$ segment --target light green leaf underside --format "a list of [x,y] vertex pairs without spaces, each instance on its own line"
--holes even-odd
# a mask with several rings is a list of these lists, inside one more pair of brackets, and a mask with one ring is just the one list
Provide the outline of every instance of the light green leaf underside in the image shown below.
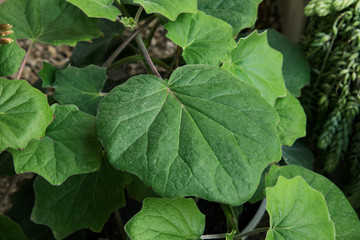
[[313,169],[314,157],[314,156],[311,151],[306,145],[299,141],[296,141],[291,147],[287,146],[282,146],[283,160],[289,165],[297,165],[308,169],[311,170]]
[[94,127],[94,117],[88,114],[79,111],[77,107],[73,105],[53,105],[52,108],[54,112],[55,118],[54,122],[47,128],[45,137],[40,140],[37,139],[31,140],[24,150],[20,151],[16,150],[11,150],[14,160],[15,169],[17,173],[31,172],[35,172],[41,175],[52,184],[57,185],[63,183],[70,175],[92,172],[99,168],[100,164],[99,153],[101,146],[97,139]]
[[46,127],[50,124],[53,118],[52,112],[47,102],[46,96],[38,90],[32,87],[28,82],[21,80],[14,80],[0,79],[0,152],[8,148],[24,148],[32,138],[39,138],[44,136]]
[[286,96],[287,92],[282,74],[282,66],[283,58],[280,52],[273,49],[268,45],[266,32],[260,34],[255,31],[245,38],[240,39],[236,48],[232,51],[229,59],[224,63],[223,68],[228,70],[234,74],[242,80],[254,85],[254,86],[258,88],[266,100],[272,105],[274,105],[277,98]]
[[166,36],[176,44],[183,48],[183,56],[187,64],[205,64],[218,66],[219,64],[227,59],[231,50],[235,48],[236,44],[232,36],[232,27],[223,21],[214,17],[207,15],[200,11],[195,14],[181,14],[175,22],[171,22],[165,25],[168,32]]
[[282,72],[287,89],[295,96],[300,96],[301,92],[301,88],[310,82],[310,65],[301,47],[297,44],[291,42],[283,35],[272,29],[267,30],[268,41],[270,46],[281,53],[283,56],[283,61]]
[[134,3],[137,3],[144,7],[145,10],[147,14],[154,13],[159,13],[172,21],[175,21],[179,14],[184,13],[196,13],[197,11],[197,0],[170,0],[172,1],[166,0],[133,0]]
[[23,232],[19,226],[9,218],[5,216],[0,215],[0,239],[5,240],[27,240]]
[[217,67],[201,65],[189,65],[177,69],[170,78],[168,84],[156,77],[147,75],[137,76],[111,91],[100,103],[96,122],[99,138],[108,154],[109,160],[114,167],[135,174],[162,196],[169,197],[196,196],[210,200],[236,205],[244,203],[254,194],[262,172],[269,163],[280,160],[280,147],[276,129],[278,118],[274,108],[268,104],[254,87],[239,80],[231,74]]
[[302,107],[300,103],[292,94],[288,92],[287,96],[282,98],[278,98],[275,104],[275,108],[279,114],[280,120],[278,127],[278,130],[281,143],[283,145],[292,146],[297,139],[306,135],[306,116]]
[[321,193],[312,188],[299,176],[289,180],[281,176],[280,176],[275,186],[266,189],[267,203],[267,210],[270,216],[270,228],[267,234],[266,240],[295,240],[299,239],[306,240],[322,239],[331,240],[335,240],[335,234],[334,223],[331,221],[324,197]]
[[[325,198],[331,220],[335,223],[336,239],[339,240],[360,239],[360,222],[356,213],[342,192],[336,185],[326,178],[307,169],[293,165],[281,167],[272,166],[270,171],[266,177],[266,185],[271,186],[275,185],[279,175],[289,179],[300,175],[311,187],[322,193]],[[311,209],[315,209],[315,207],[311,207]]]
[[74,232],[80,229],[90,228],[93,231],[100,232],[103,226],[111,214],[115,209],[125,206],[124,185],[130,181],[129,176],[111,168],[109,164],[104,161],[100,170],[93,173],[72,176],[60,186],[53,186],[39,176],[34,182],[35,198],[35,205],[31,217],[34,222],[48,226],[52,229],[56,239],[62,239]]
[[96,115],[97,105],[100,101],[101,97],[100,93],[107,78],[106,72],[106,68],[98,67],[94,65],[90,65],[84,68],[68,67],[62,70],[56,71],[55,75],[56,75],[53,85],[55,89],[54,98],[61,104],[74,104],[78,106],[81,111],[94,115]]
[[97,28],[97,19],[92,19],[86,16],[81,10],[64,0],[14,0],[4,2],[0,7],[0,22],[5,22],[13,25],[13,30],[16,34],[16,39],[29,39],[34,42],[39,42],[56,45],[62,44],[75,45],[77,41],[84,41],[100,35],[101,33]]
[[257,12],[259,3],[263,0],[198,0],[198,6],[199,10],[203,11],[207,14],[223,20],[228,23],[233,27],[234,31],[234,36],[243,29],[251,27],[254,25],[257,18]]
[[125,225],[125,229],[130,238],[134,240],[182,240],[199,239],[203,232],[205,227],[205,216],[201,213],[192,199],[153,199],[149,198],[144,200],[142,209]]
[[[0,77],[9,76],[15,73],[19,70],[20,65],[25,55],[25,50],[24,50],[20,47],[17,44],[15,40],[13,43],[9,44],[0,44]],[[9,38],[15,39],[15,34],[12,34],[5,37]]]
[[121,14],[120,10],[114,6],[112,6],[112,4],[114,0],[86,0],[88,1],[80,0],[65,0],[68,2],[80,8],[88,17],[97,18],[106,18],[113,21],[116,21],[117,16]]

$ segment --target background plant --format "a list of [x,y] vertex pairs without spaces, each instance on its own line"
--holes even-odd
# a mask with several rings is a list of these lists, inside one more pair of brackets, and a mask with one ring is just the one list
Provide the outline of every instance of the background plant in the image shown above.
[[[16,56],[4,58],[1,76],[7,76],[19,70],[16,76],[19,79],[33,45],[39,43],[76,45],[71,65],[59,69],[46,63],[39,74],[49,98],[24,80],[0,79],[0,133],[2,161],[9,161],[11,155],[16,173],[34,172],[38,174],[33,184],[35,198],[24,203],[25,187],[14,196],[14,208],[7,214],[12,218],[0,216],[0,228],[4,238],[23,239],[84,239],[81,230],[87,228],[99,233],[113,211],[124,239],[212,239],[216,238],[237,239],[259,232],[267,232],[267,239],[356,239],[360,236],[359,219],[342,192],[332,183],[324,177],[303,167],[312,167],[311,157],[299,158],[294,152],[309,153],[305,146],[296,140],[305,135],[305,115],[297,98],[303,85],[308,82],[309,66],[299,47],[291,43],[279,33],[271,31],[238,34],[241,29],[252,27],[256,19],[256,11],[260,0],[234,2],[229,0],[210,1],[204,0],[177,0],[170,2],[166,0],[103,1],[57,0],[9,0],[0,6],[0,21],[12,25],[12,39],[29,39],[32,43],[25,56],[14,40],[0,46],[2,56]],[[266,197],[271,226],[244,232],[239,230],[235,208],[249,201],[256,202]],[[166,29],[168,38],[178,45],[178,50],[171,60],[151,58],[147,49],[154,30],[144,40],[139,32],[153,21],[155,30],[161,23]],[[228,233],[204,234],[205,217],[198,209],[195,202],[200,199],[221,203],[227,218]],[[109,70],[140,59],[144,61],[150,73],[115,82],[107,76]],[[126,206],[124,188],[136,199],[143,200],[143,208],[123,227],[118,209]],[[113,50],[112,43],[125,31],[124,26],[128,28],[128,36]],[[29,211],[19,214],[21,204],[25,204]],[[158,71],[157,65],[165,67],[166,71]],[[285,166],[269,165],[276,162]]]

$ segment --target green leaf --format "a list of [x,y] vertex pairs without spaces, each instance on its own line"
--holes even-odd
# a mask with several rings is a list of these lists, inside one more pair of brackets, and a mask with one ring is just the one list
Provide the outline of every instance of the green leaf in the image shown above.
[[88,228],[96,232],[100,232],[103,226],[111,214],[115,209],[125,206],[124,185],[130,181],[129,176],[121,172],[112,169],[106,161],[104,161],[100,170],[93,173],[72,176],[60,186],[53,186],[39,176],[34,182],[35,197],[35,205],[32,213],[31,218],[35,223],[42,224],[50,227],[57,239],[62,239],[79,229]]
[[257,18],[257,12],[259,3],[263,0],[198,0],[198,6],[199,10],[203,11],[207,14],[223,20],[228,23],[233,27],[234,31],[234,36],[243,29],[253,27]]
[[311,68],[309,63],[301,47],[297,44],[293,43],[287,39],[284,35],[272,29],[268,29],[267,33],[269,45],[273,48],[282,53],[283,57],[283,61],[282,72],[287,89],[295,96],[300,96],[301,92],[301,88],[310,83],[310,74]]
[[200,11],[195,14],[181,14],[176,21],[168,23],[165,26],[168,32],[166,36],[176,44],[183,48],[183,56],[187,64],[199,64],[218,65],[227,59],[231,50],[235,48],[236,44],[232,36],[232,30],[231,26],[221,20],[211,16],[209,16]]
[[93,64],[99,65],[105,62],[105,58],[107,55],[108,51],[114,51],[110,48],[115,40],[115,44],[118,45],[119,38],[125,28],[118,22],[112,22],[108,20],[104,19],[100,19],[98,25],[100,30],[103,32],[104,36],[91,40],[91,42],[85,41],[78,42],[71,56],[72,65],[79,67],[83,67],[88,65]]
[[[17,72],[25,55],[25,50],[18,46],[18,45],[15,41],[10,44],[0,44],[0,77],[7,76],[9,76]],[[12,34],[5,37],[9,38],[15,39],[15,34]]]
[[167,83],[154,76],[144,75],[133,77],[124,84],[113,89],[100,103],[96,122],[99,137],[108,155],[110,163],[116,168],[135,174],[162,196],[170,197],[197,196],[212,201],[222,202],[238,206],[251,198],[259,182],[261,174],[268,164],[280,160],[280,146],[276,128],[278,117],[273,107],[268,104],[254,87],[241,81],[228,72],[217,67],[202,65],[189,65],[177,69]]
[[245,38],[240,39],[236,48],[231,53],[231,57],[224,63],[223,67],[233,73],[242,80],[254,85],[258,88],[266,100],[272,105],[274,105],[277,98],[286,96],[287,92],[282,74],[282,65],[283,59],[281,53],[273,49],[268,45],[266,32],[260,34],[256,31]]
[[[266,185],[271,186],[275,185],[278,178],[282,176],[288,179],[300,176],[313,188],[322,193],[325,198],[331,220],[335,223],[336,239],[339,240],[360,239],[360,222],[358,217],[345,196],[337,186],[329,180],[323,176],[301,167],[293,165],[278,167],[273,165],[270,170],[270,171],[266,177]],[[317,206],[315,207],[310,207],[311,210],[316,210]],[[326,240],[331,238],[322,238]],[[290,195],[290,192],[285,194]],[[299,199],[303,199],[301,196]],[[315,239],[321,239],[320,237]]]
[[52,86],[55,80],[56,72],[60,70],[60,69],[54,66],[49,63],[45,62],[43,62],[43,66],[42,70],[39,71],[38,74],[42,81],[42,86],[43,88],[50,87]]
[[143,183],[141,179],[140,179],[134,175],[131,176],[132,180],[131,183],[125,186],[127,191],[131,197],[132,198],[140,202],[143,202],[144,199],[149,197],[154,198],[160,197],[159,195],[154,192],[151,188],[152,187],[147,186]]
[[278,128],[281,144],[290,146],[293,145],[296,140],[297,139],[306,135],[306,116],[302,107],[299,101],[292,95],[289,92],[286,97],[276,99],[275,108],[279,114],[280,120]]
[[301,166],[310,170],[312,170],[313,169],[314,157],[310,149],[306,147],[306,145],[299,141],[296,141],[291,147],[287,146],[282,146],[282,148],[283,158],[288,165],[296,165]]
[[117,16],[121,14],[120,10],[114,6],[112,4],[114,0],[92,0],[88,1],[80,0],[65,0],[68,2],[80,8],[88,17],[97,18],[106,18],[113,21],[116,21]]
[[270,229],[268,230],[266,240],[273,240],[296,239],[308,240],[317,239],[335,240],[335,234],[334,223],[331,221],[324,197],[321,193],[312,188],[299,176],[289,180],[281,176],[280,176],[275,186],[266,189],[267,203],[267,210],[270,216]]
[[0,22],[6,22],[12,25],[17,39],[29,39],[34,42],[39,42],[56,45],[62,44],[75,45],[77,41],[86,40],[99,36],[101,33],[97,28],[97,19],[91,19],[84,14],[81,10],[63,0],[17,0],[15,1],[5,1],[0,7]]
[[5,151],[0,153],[0,176],[12,176],[16,174],[14,170],[14,166],[11,154],[9,152]]
[[20,80],[14,80],[0,79],[0,152],[8,148],[24,148],[32,138],[39,138],[44,136],[46,127],[50,124],[53,118],[52,112],[48,104],[45,94],[34,88],[26,81]]
[[101,99],[101,93],[100,93],[107,78],[106,72],[106,68],[98,67],[94,65],[90,65],[84,68],[68,67],[62,70],[56,71],[56,79],[52,86],[55,88],[54,98],[61,104],[74,104],[78,106],[81,111],[94,115],[96,116],[97,106]]
[[179,14],[184,13],[196,13],[197,11],[197,0],[171,0],[173,1],[165,0],[133,0],[134,3],[137,3],[144,7],[145,11],[149,14],[152,13],[159,13],[172,21],[175,21]]
[[27,240],[27,239],[19,226],[9,218],[4,216],[0,215],[0,239],[5,240]]
[[15,169],[17,173],[33,172],[40,174],[52,184],[56,185],[64,182],[70,175],[92,172],[99,168],[100,164],[100,152],[101,146],[97,138],[94,127],[94,117],[88,114],[79,111],[77,107],[73,105],[67,105],[61,106],[56,104],[52,106],[54,112],[55,118],[54,122],[47,128],[45,137],[40,140],[36,139],[31,140],[24,150],[11,150],[14,160]]
[[192,199],[153,199],[149,198],[144,200],[142,209],[125,225],[125,229],[130,238],[134,240],[182,240],[199,239],[205,228],[205,216],[201,213]]

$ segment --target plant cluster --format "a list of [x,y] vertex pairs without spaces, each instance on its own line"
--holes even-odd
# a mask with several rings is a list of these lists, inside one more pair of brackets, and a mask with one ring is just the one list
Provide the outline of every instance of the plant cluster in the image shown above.
[[[344,195],[330,180],[312,171],[312,155],[303,143],[295,141],[305,135],[306,117],[298,99],[301,89],[309,80],[310,67],[300,48],[273,30],[243,34],[238,32],[254,25],[258,6],[261,0],[115,0],[18,0],[9,0],[0,6],[0,22],[13,29],[6,38],[31,40],[31,44],[26,54],[14,40],[0,46],[0,76],[8,76],[17,72],[15,80],[0,78],[0,163],[14,165],[18,180],[22,173],[33,172],[38,175],[32,184],[36,199],[25,202],[26,194],[21,190],[13,198],[14,205],[8,216],[0,216],[0,237],[7,239],[83,239],[82,228],[100,232],[113,211],[120,226],[123,239],[141,240],[164,239],[239,239],[257,232],[267,232],[266,239],[360,239],[360,220]],[[45,62],[39,74],[43,84],[37,88],[21,79],[22,70],[33,47],[36,43],[76,45],[70,64],[59,69]],[[239,230],[235,208],[247,202],[255,202],[266,199],[266,209],[270,217],[270,226],[243,232]],[[208,201],[221,203],[227,219],[228,233],[204,234],[205,217],[195,203],[200,198]],[[170,60],[152,58],[147,51],[153,34],[161,24],[167,31],[167,37],[178,46],[178,51]],[[111,79],[109,72],[128,63],[143,60],[149,73],[125,79]],[[142,201],[142,209],[122,226],[118,208],[127,208],[124,190],[133,198]],[[153,21],[153,28],[144,41],[140,32]],[[24,215],[32,220],[19,217],[20,205],[26,205]],[[160,65],[166,71],[158,71]]]
[[312,136],[319,149],[323,150],[319,158],[324,162],[323,168],[326,172],[330,173],[339,168],[351,173],[351,178],[347,177],[342,185],[350,185],[349,190],[354,207],[359,208],[360,198],[354,196],[359,195],[360,169],[360,134],[359,130],[360,122],[360,84],[359,80],[360,68],[360,33],[359,29],[360,21],[360,2],[354,1],[334,1],[330,3],[325,1],[311,1],[307,7],[305,13],[312,17],[304,38],[304,45],[313,70],[311,85],[305,92],[306,97],[311,94],[308,98],[304,98],[305,106],[308,106],[310,124],[314,130]]

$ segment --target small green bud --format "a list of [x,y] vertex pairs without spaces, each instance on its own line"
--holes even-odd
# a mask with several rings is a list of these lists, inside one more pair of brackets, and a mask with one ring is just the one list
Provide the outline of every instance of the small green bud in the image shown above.
[[132,31],[134,30],[137,24],[133,18],[131,17],[121,17],[120,21],[125,27],[130,29]]

